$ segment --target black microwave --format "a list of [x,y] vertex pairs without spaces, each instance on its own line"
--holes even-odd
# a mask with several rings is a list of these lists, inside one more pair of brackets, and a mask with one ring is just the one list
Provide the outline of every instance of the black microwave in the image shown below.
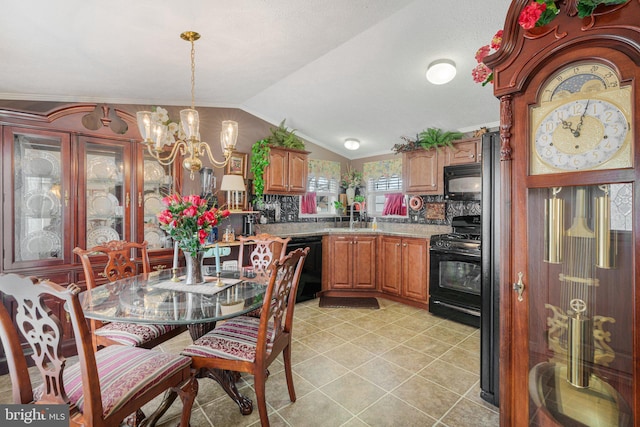
[[469,164],[444,166],[444,196],[445,200],[460,201],[465,201],[480,200],[482,193],[482,165],[478,162]]

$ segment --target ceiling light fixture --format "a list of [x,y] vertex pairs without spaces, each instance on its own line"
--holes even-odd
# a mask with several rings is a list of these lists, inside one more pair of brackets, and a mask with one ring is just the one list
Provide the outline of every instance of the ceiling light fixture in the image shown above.
[[352,138],[346,138],[344,144],[345,148],[349,149],[350,150],[356,150],[360,147],[360,143],[359,140]]
[[455,64],[452,60],[444,59],[441,59],[434,61],[430,64],[426,73],[426,77],[429,82],[433,84],[438,85],[445,84],[451,81],[455,77],[456,73],[456,68]]
[[224,161],[216,161],[207,142],[200,141],[199,124],[199,116],[195,108],[195,51],[194,42],[200,38],[200,34],[193,31],[187,31],[179,35],[182,39],[191,43],[191,109],[180,110],[180,122],[184,135],[184,139],[177,139],[170,152],[167,156],[162,157],[165,137],[168,130],[167,125],[154,118],[153,112],[147,111],[137,112],[137,122],[142,138],[142,144],[148,147],[148,152],[162,165],[169,165],[175,161],[179,153],[185,157],[182,162],[184,168],[190,171],[190,178],[194,180],[194,173],[200,170],[203,166],[200,157],[206,154],[213,167],[223,167],[227,164],[236,144],[238,132],[238,123],[230,120],[222,122],[221,144],[224,155]]

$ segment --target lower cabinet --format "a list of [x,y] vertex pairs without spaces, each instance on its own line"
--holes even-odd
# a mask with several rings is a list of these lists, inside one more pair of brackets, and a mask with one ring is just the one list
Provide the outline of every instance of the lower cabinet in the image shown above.
[[323,260],[327,260],[324,265],[323,278],[323,290],[329,290],[376,291],[376,270],[377,240],[376,236],[330,235],[323,238]]
[[380,288],[383,293],[408,299],[423,303],[428,303],[428,279],[429,265],[428,240],[419,238],[408,238],[392,236],[381,236],[378,254],[379,274],[379,279]]

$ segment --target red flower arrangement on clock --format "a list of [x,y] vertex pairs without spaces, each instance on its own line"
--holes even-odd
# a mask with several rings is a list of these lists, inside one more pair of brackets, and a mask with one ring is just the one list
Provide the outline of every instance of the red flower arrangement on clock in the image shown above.
[[499,30],[493,37],[490,44],[480,47],[475,54],[475,58],[478,64],[472,71],[472,76],[475,83],[480,83],[484,86],[489,83],[493,83],[493,73],[483,62],[484,58],[490,54],[498,50],[502,42],[503,30]]

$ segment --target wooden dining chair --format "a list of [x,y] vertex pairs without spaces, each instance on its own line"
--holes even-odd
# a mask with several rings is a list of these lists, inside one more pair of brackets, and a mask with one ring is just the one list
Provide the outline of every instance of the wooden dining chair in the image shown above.
[[[146,241],[139,243],[115,240],[86,250],[76,247],[73,251],[80,258],[86,278],[87,289],[92,289],[99,285],[95,275],[95,266],[91,261],[100,255],[107,256],[107,263],[100,274],[109,282],[137,275],[136,263],[131,257],[132,250],[139,250],[141,254],[143,273],[150,273],[150,266]],[[147,348],[152,348],[165,341],[178,335],[186,330],[186,326],[169,325],[137,324],[118,322],[105,323],[91,318],[90,322],[94,345],[96,349],[102,346],[118,344]]]
[[[287,385],[290,399],[294,403],[296,398],[291,367],[291,349],[293,321],[296,293],[303,265],[309,250],[300,248],[290,253],[283,258],[274,262],[269,269],[271,273],[265,294],[260,318],[240,316],[219,324],[211,331],[183,350],[182,354],[191,357],[194,369],[199,377],[209,377],[217,381],[220,377],[219,372],[245,372],[253,375],[257,402],[262,426],[269,426],[265,395],[265,385],[268,375],[268,367],[282,352]],[[234,383],[230,384],[234,394],[239,395]]]
[[[268,280],[269,268],[275,261],[284,257],[286,253],[287,246],[291,238],[283,238],[264,233],[252,236],[243,236],[239,238],[240,244],[238,263],[238,267],[240,270],[241,278],[247,278],[244,274],[244,267],[248,267],[252,268],[255,277],[250,277],[251,280],[267,284]],[[245,252],[249,252],[248,261],[245,261]]]
[[[69,404],[70,426],[120,426],[122,422],[154,398],[167,391],[179,395],[183,404],[180,426],[188,427],[192,407],[198,388],[198,383],[191,374],[191,361],[189,357],[152,350],[118,345],[109,346],[97,351],[93,349],[90,333],[78,297],[81,289],[73,283],[66,288],[52,282],[10,274],[0,274],[0,288],[4,294],[15,299],[16,315],[14,324],[5,306],[0,303],[0,315],[1,341],[6,355],[12,386],[13,404]],[[69,363],[62,354],[62,345],[65,331],[62,324],[45,303],[51,300],[60,301],[69,313],[78,359],[77,363]],[[27,366],[27,357],[32,358],[42,377],[42,384],[34,389]],[[26,356],[21,344],[20,333],[28,345],[29,352]]]

